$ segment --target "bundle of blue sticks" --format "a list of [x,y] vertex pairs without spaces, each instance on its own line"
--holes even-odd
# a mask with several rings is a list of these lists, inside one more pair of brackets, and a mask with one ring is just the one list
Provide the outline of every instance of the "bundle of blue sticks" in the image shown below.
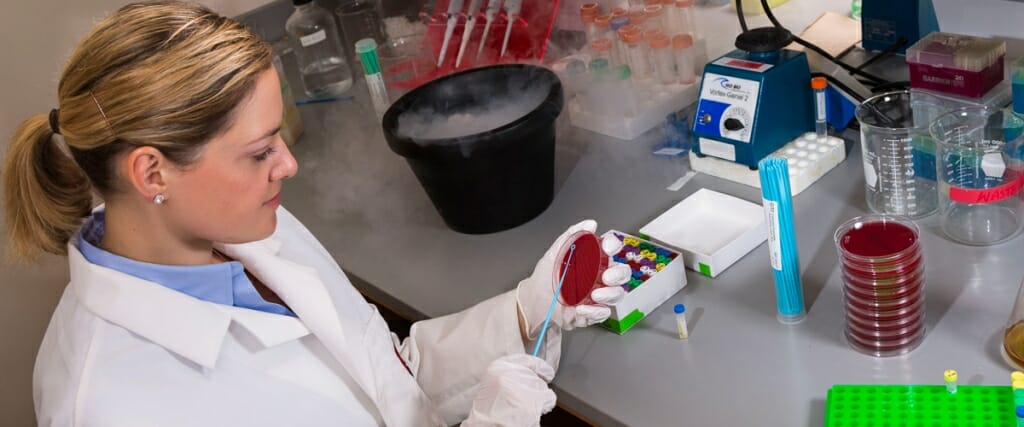
[[787,160],[782,158],[765,158],[759,162],[759,176],[762,190],[763,202],[769,234],[768,243],[777,297],[778,320],[783,323],[796,323],[802,321],[806,314],[800,276],[799,263],[793,219],[792,200]]

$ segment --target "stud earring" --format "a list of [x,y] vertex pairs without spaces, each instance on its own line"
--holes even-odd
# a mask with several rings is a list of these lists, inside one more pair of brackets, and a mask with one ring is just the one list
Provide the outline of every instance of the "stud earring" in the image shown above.
[[165,202],[166,198],[163,194],[157,194],[153,199],[153,203],[157,205],[161,205]]

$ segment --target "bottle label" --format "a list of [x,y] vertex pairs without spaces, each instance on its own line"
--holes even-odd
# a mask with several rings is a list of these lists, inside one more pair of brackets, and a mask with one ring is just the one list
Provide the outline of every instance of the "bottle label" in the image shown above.
[[816,92],[816,106],[817,112],[816,121],[826,121],[826,95],[823,89],[820,91]]
[[780,228],[778,207],[778,203],[771,200],[763,199],[763,203],[768,229],[768,245],[771,265],[774,270],[781,271],[782,267],[781,260],[782,262]]
[[325,30],[322,29],[306,36],[300,37],[300,43],[302,47],[308,47],[316,44],[326,39],[326,35]]

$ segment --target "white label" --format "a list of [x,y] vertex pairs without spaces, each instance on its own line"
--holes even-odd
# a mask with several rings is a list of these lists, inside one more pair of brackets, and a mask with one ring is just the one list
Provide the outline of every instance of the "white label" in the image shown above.
[[823,90],[816,93],[816,103],[817,121],[826,121],[826,104],[825,106],[826,98],[825,93]]
[[316,44],[326,39],[326,35],[325,30],[322,29],[314,33],[301,37],[300,38],[300,43],[302,47],[308,47]]
[[377,112],[382,115],[387,109],[390,102],[387,95],[385,83],[381,74],[379,73],[373,73],[375,74],[366,75],[367,84],[371,95],[371,99]]
[[738,69],[762,73],[773,67],[773,65],[759,62],[727,57],[722,57],[715,61],[714,64]]
[[781,251],[781,244],[780,229],[778,207],[778,203],[774,201],[763,199],[764,210],[766,221],[768,228],[768,246],[770,257],[770,261],[773,269],[780,271],[782,270],[781,260],[782,256]]
[[680,154],[684,152],[685,150],[677,148],[667,148],[667,147],[655,151],[651,154],[658,155],[671,156],[675,156]]
[[709,155],[731,161],[736,161],[735,152],[735,147],[730,144],[720,142],[705,138],[699,138],[699,141],[701,154]]
[[[700,97],[701,109],[716,110],[712,113],[714,117],[713,121],[715,128],[707,130],[713,135],[715,129],[721,137],[741,142],[749,143],[751,138],[751,131],[754,121],[754,113],[757,109],[759,96],[760,82],[712,73],[705,73]],[[725,124],[730,119],[738,120],[743,126],[737,130],[726,129]]]

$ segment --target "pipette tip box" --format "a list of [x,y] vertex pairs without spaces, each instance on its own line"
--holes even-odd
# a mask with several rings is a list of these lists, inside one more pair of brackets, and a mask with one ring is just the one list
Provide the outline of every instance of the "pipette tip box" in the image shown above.
[[[768,156],[786,158],[789,170],[792,196],[796,196],[841,163],[846,157],[845,145],[843,139],[831,135],[820,141],[814,132],[807,133],[788,143]],[[689,156],[691,168],[695,171],[757,188],[761,188],[758,171],[750,169],[745,165],[709,156],[700,157],[691,151]]]
[[1017,426],[1012,388],[1007,386],[959,385],[955,394],[948,392],[944,385],[835,385],[828,391],[824,427],[913,426],[943,427],[964,426],[1001,426],[1012,427]]
[[1003,79],[1006,44],[1002,41],[980,37],[938,32],[933,32],[920,40],[907,50],[906,59],[910,73],[910,81],[912,87],[936,90],[948,93],[970,97],[979,97],[986,93]]
[[687,267],[706,276],[714,278],[767,239],[768,233],[762,206],[729,195],[702,188],[681,201],[640,229],[640,233],[649,236],[655,241],[681,251]]
[[695,83],[686,85],[682,84],[660,85],[652,82],[643,86],[636,94],[648,94],[639,96],[638,114],[630,117],[611,117],[595,113],[584,108],[576,97],[569,100],[567,106],[571,125],[622,140],[632,140],[663,122],[668,115],[681,110],[697,101],[700,78]]
[[632,271],[633,276],[625,286],[627,293],[618,304],[610,306],[611,315],[601,326],[619,334],[624,333],[687,285],[683,257],[679,252],[651,242],[645,239],[615,230],[610,230],[604,235],[614,235],[624,242],[622,249],[613,256],[613,261],[629,265]]

